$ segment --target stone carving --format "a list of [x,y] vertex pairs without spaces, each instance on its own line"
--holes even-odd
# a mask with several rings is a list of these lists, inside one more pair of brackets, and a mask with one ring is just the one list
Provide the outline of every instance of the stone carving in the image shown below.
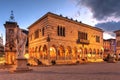
[[15,41],[14,30],[12,29],[8,29],[9,34],[7,34],[7,40],[5,46],[5,50],[8,51],[15,51],[16,45],[14,39]]
[[17,54],[17,58],[24,58],[25,51],[25,47],[27,40],[27,35],[21,31],[22,30],[18,28],[16,36],[16,44]]

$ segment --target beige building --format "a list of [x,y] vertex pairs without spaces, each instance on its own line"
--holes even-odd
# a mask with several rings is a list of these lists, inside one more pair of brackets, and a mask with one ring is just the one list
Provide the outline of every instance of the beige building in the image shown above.
[[115,55],[116,53],[116,39],[106,39],[108,40],[103,40],[103,44],[104,52],[104,56],[105,58],[108,54]]
[[75,63],[75,62],[83,60],[88,61],[102,61],[103,55],[103,30],[102,30],[98,28],[87,25],[81,22],[75,21],[73,19],[69,19],[66,17],[61,16],[63,15],[57,15],[49,12],[46,14],[38,20],[28,27],[29,31],[29,36],[28,34],[29,40],[29,50],[30,58],[32,58],[36,59],[40,61],[44,64],[50,64],[52,61],[58,64],[64,64]]
[[117,30],[113,32],[116,34],[116,54],[120,54],[120,30]]
[[0,56],[3,56],[4,54],[4,50],[3,39],[2,34],[0,37]]

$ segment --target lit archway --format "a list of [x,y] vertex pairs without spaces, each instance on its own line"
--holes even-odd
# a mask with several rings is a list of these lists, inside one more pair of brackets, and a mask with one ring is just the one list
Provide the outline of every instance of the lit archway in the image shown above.
[[34,56],[35,54],[35,58],[38,58],[38,47],[36,45]]
[[80,59],[83,55],[83,49],[81,48],[78,49],[77,59]]
[[90,58],[92,57],[92,49],[90,47],[89,52],[87,56],[89,57],[87,58]]
[[54,45],[51,47],[50,48],[50,59],[55,60],[56,58],[56,49]]
[[74,47],[72,53],[72,58],[75,59],[77,58],[77,49],[78,48]]
[[71,59],[72,53],[71,47],[69,46],[67,46],[65,55],[66,59]]
[[58,59],[65,59],[65,53],[64,46],[60,45],[58,48],[58,54],[57,55]]
[[42,46],[40,44],[38,51],[40,60],[41,59],[43,58],[42,50]]
[[47,46],[45,44],[43,47],[42,55],[43,53],[43,58],[46,59],[48,58],[47,50]]

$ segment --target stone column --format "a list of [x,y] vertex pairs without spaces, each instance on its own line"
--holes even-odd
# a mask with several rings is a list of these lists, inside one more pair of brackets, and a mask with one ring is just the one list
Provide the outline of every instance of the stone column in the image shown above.
[[56,60],[58,60],[58,47],[56,47]]

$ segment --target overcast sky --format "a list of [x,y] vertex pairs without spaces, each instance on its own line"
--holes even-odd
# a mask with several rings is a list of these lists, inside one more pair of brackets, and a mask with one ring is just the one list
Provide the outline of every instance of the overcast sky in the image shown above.
[[[110,33],[109,38],[113,36],[115,36],[110,32],[119,29],[120,22],[120,15],[119,17],[120,10],[119,8],[120,4],[120,0],[0,0],[0,33],[2,33],[4,37],[5,35],[5,30],[3,24],[7,21],[9,21],[10,13],[12,9],[14,13],[15,20],[21,28],[27,29],[27,27],[31,25],[31,24],[37,20],[42,16],[48,12],[52,12],[59,15],[61,14],[64,16],[69,16],[67,17],[72,18],[75,20],[81,21],[89,25],[96,26],[105,30],[107,35],[107,32],[109,35]],[[4,38],[5,40],[5,37]]]
[[[75,0],[77,1],[79,6],[83,5],[84,7],[88,8],[88,10],[92,13],[92,17],[97,20],[97,24],[95,24],[95,26],[100,28],[104,30],[106,32],[104,33],[105,35],[109,34],[108,36],[111,38],[115,38],[115,33],[114,35],[113,31],[120,29],[120,8],[119,10],[120,6],[120,0]],[[108,37],[106,36],[104,36],[104,39]]]

